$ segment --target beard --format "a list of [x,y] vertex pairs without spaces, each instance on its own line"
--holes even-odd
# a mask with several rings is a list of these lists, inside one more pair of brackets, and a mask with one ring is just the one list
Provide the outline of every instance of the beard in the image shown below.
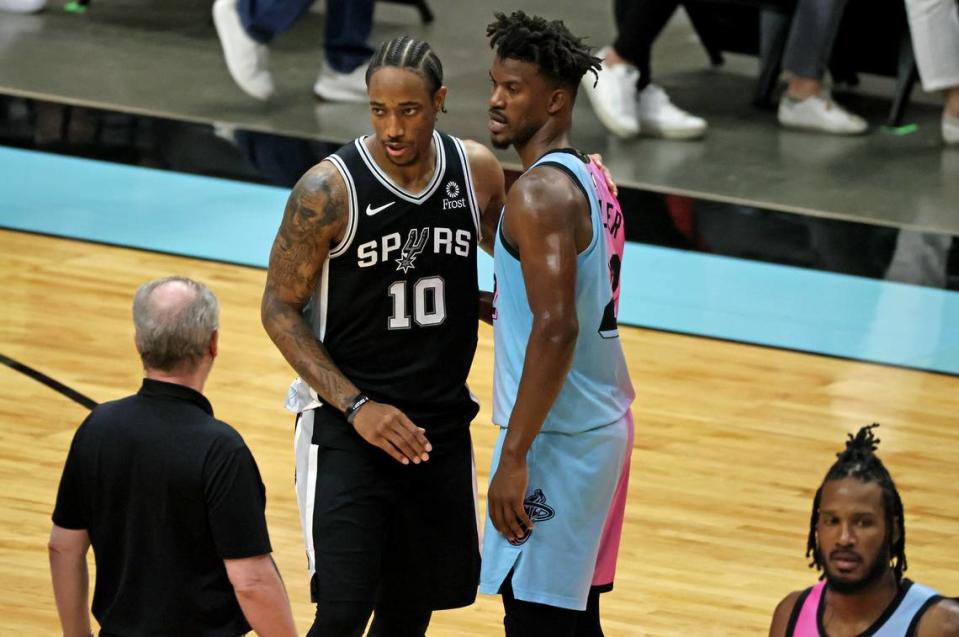
[[525,145],[536,133],[540,127],[530,124],[515,132],[511,137],[507,134],[498,138],[491,135],[490,141],[492,146],[498,149],[503,150],[513,146],[519,148]]
[[824,566],[824,572],[829,587],[833,592],[843,595],[851,595],[865,590],[880,580],[889,569],[890,557],[890,551],[887,545],[875,558],[863,577],[858,580],[851,581],[842,579],[831,573],[828,561]]

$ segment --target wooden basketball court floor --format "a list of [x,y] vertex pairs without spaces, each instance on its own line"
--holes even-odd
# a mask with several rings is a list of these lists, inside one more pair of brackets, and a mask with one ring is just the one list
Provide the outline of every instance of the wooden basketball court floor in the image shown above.
[[[959,444],[959,378],[944,375],[627,327],[621,332],[638,398],[633,407],[637,429],[626,523],[615,590],[601,598],[606,635],[764,635],[773,607],[786,592],[813,584],[815,577],[803,555],[812,495],[848,432],[874,420],[882,423],[880,453],[897,481],[905,503],[909,576],[953,595],[959,594],[959,483],[955,457]],[[136,391],[141,374],[132,340],[130,305],[134,289],[146,279],[178,273],[206,281],[221,299],[221,353],[206,390],[218,416],[237,427],[255,452],[267,489],[269,523],[276,559],[286,582],[301,632],[311,622],[303,551],[293,489],[292,416],[281,408],[291,373],[260,327],[258,306],[265,273],[258,269],[0,230],[0,270],[3,282],[0,353],[35,369],[100,403]],[[0,376],[0,634],[26,636],[60,634],[49,579],[45,544],[59,475],[73,432],[88,411],[78,403],[4,364]],[[491,332],[484,325],[470,383],[484,405],[473,427],[482,510],[495,431],[490,424],[492,349]],[[500,606],[497,598],[482,597],[472,607],[435,614],[430,636],[502,635]]]

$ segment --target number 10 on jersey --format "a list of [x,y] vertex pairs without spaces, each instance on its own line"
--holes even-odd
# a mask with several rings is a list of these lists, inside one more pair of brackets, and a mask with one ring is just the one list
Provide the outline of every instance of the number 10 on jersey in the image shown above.
[[446,320],[445,286],[444,278],[437,276],[428,276],[412,282],[404,280],[396,281],[389,286],[388,293],[392,301],[392,311],[388,321],[388,329],[393,330],[411,329],[413,320],[419,327],[428,327],[442,324]]

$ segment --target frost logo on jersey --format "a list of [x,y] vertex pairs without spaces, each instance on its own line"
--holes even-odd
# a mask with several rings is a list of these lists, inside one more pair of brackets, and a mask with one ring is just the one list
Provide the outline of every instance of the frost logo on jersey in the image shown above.
[[401,251],[401,257],[395,260],[398,264],[397,271],[401,270],[405,273],[414,268],[414,261],[417,255],[423,252],[429,237],[429,228],[427,227],[419,231],[414,228],[410,230],[408,237]]
[[[555,510],[550,506],[546,504],[546,497],[541,489],[535,489],[534,492],[527,496],[524,501],[524,508],[527,515],[533,523],[540,522],[552,519],[555,515]],[[517,546],[524,544],[529,538],[532,533],[532,529],[527,529],[523,537],[517,540],[509,540],[510,544]]]
[[445,185],[445,192],[447,196],[443,201],[443,210],[466,208],[466,202],[465,198],[458,198],[460,194],[460,188],[456,182],[451,180]]

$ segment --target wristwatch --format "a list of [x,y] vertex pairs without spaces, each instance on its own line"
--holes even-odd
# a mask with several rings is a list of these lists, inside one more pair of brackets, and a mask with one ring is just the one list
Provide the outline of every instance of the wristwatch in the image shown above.
[[370,401],[370,398],[364,393],[360,392],[353,400],[343,413],[348,423],[352,424],[356,414],[363,405]]

